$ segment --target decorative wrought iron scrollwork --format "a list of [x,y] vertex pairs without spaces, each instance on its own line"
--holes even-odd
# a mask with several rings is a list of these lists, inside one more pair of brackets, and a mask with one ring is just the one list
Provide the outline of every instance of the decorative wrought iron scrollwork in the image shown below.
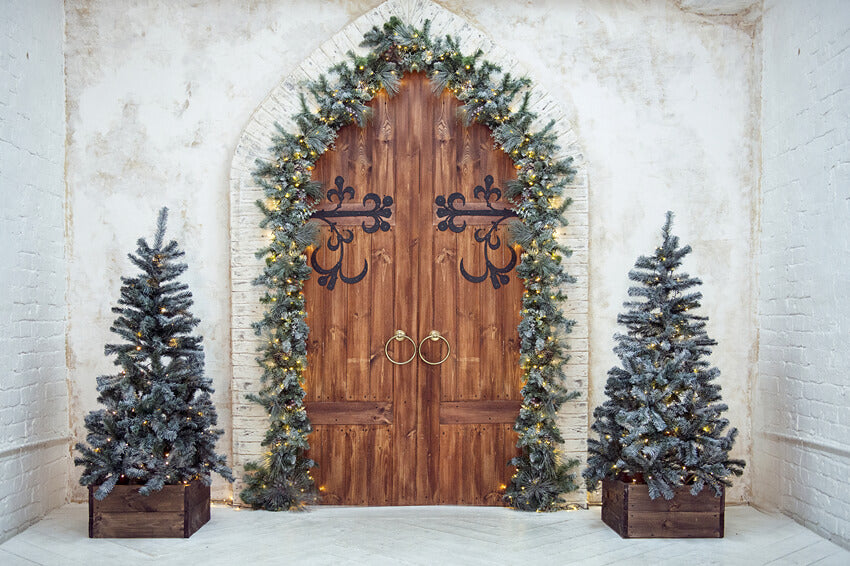
[[393,197],[386,195],[382,198],[375,193],[369,193],[364,196],[362,202],[365,208],[354,210],[341,208],[345,199],[354,200],[355,190],[350,186],[344,186],[344,177],[336,176],[334,183],[336,187],[329,189],[326,194],[328,201],[332,203],[336,201],[336,205],[333,209],[315,211],[310,218],[326,223],[330,229],[330,235],[327,240],[328,250],[339,251],[338,261],[331,267],[325,270],[319,263],[316,255],[318,250],[313,251],[310,258],[311,265],[321,275],[316,282],[332,291],[338,279],[349,284],[357,283],[364,278],[368,270],[368,261],[364,259],[363,270],[355,276],[347,276],[342,271],[345,246],[353,241],[354,235],[352,230],[338,227],[338,218],[362,218],[361,227],[365,233],[372,234],[379,230],[386,232],[391,228],[388,220],[392,214],[391,207],[393,203]]
[[[475,276],[468,273],[461,258],[460,271],[464,278],[473,283],[480,283],[489,278],[494,288],[498,289],[509,282],[508,274],[517,264],[517,255],[514,249],[509,247],[510,259],[506,265],[498,267],[492,263],[489,256],[490,250],[498,250],[503,242],[496,232],[499,226],[508,218],[517,217],[516,213],[509,209],[494,208],[493,203],[500,200],[502,194],[500,189],[493,186],[494,180],[490,174],[484,178],[484,186],[477,185],[472,193],[475,198],[484,198],[487,208],[465,208],[466,198],[460,193],[454,192],[447,198],[442,195],[436,196],[435,203],[438,207],[436,213],[438,217],[443,219],[438,224],[438,230],[443,231],[449,230],[456,233],[461,233],[466,229],[467,221],[463,217],[492,217],[490,228],[475,228],[474,239],[484,245],[485,270],[483,274]],[[462,220],[462,224],[458,224],[458,219]]]

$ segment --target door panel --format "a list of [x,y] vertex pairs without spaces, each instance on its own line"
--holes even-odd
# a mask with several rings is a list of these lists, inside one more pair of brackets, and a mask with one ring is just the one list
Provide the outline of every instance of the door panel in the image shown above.
[[[357,276],[367,264],[366,276],[352,285],[338,279],[331,290],[329,282],[321,286],[318,271],[305,284],[307,319],[310,330],[308,341],[308,365],[305,376],[305,403],[314,428],[309,456],[319,464],[313,474],[324,501],[331,504],[382,505],[392,504],[394,483],[393,446],[394,423],[393,371],[383,354],[384,339],[393,332],[396,244],[393,229],[367,234],[362,229],[364,218],[336,218],[338,231],[351,241],[342,245],[341,275]],[[342,191],[351,186],[354,195],[343,198],[342,210],[363,209],[363,197],[370,193],[394,197],[393,183],[376,183],[377,172],[392,170],[392,152],[377,142],[373,129],[346,128],[340,131],[334,150],[326,152],[317,164],[313,177],[321,182],[326,190],[340,189],[335,178],[343,177]],[[332,230],[321,221],[320,245],[315,251],[315,261],[326,270],[340,259],[340,249],[332,250],[328,243]],[[335,194],[333,202],[325,199],[319,209],[334,210],[339,200]]]
[[[442,459],[439,498],[434,502],[440,504],[485,505],[500,505],[504,487],[510,475],[503,456],[515,452],[516,436],[511,424],[476,424],[472,425],[441,425],[440,440],[440,453],[453,455],[453,459]],[[462,470],[474,473],[459,473]]]
[[[440,383],[439,396],[433,403],[439,406],[438,458],[441,463],[436,504],[501,505],[501,486],[505,484],[513,471],[506,464],[516,453],[516,434],[511,428],[519,410],[521,381],[517,327],[520,319],[522,283],[512,272],[509,283],[496,290],[488,279],[480,283],[472,283],[460,274],[461,259],[468,274],[479,275],[486,271],[482,244],[474,238],[475,230],[487,230],[492,221],[485,217],[465,217],[466,229],[459,233],[437,230],[438,218],[433,210],[436,197],[456,192],[464,195],[467,207],[480,207],[481,199],[475,196],[475,186],[484,185],[484,177],[491,174],[497,186],[516,176],[512,162],[502,151],[494,149],[489,130],[480,124],[465,128],[456,118],[459,102],[447,92],[440,97],[440,108],[434,120],[434,164],[430,169],[437,171],[429,199],[432,204],[431,218],[423,218],[423,232],[430,229],[435,247],[431,262],[434,285],[431,295],[432,306],[422,305],[423,317],[430,317],[429,327],[422,336],[433,328],[445,334],[452,346],[452,355],[445,363],[430,370]],[[500,239],[500,248],[489,251],[491,261],[498,266],[506,265],[511,257],[504,228],[495,231]],[[439,344],[427,341],[423,349],[430,359],[440,359]]]
[[[456,192],[464,195],[467,207],[480,211],[486,207],[475,189],[491,174],[496,186],[515,175],[510,159],[492,146],[489,131],[483,126],[462,127],[457,118],[458,101],[449,93],[434,96],[426,76],[414,74],[404,77],[400,93],[391,100],[382,92],[372,100],[373,118],[364,130],[351,125],[340,130],[335,146],[318,160],[313,178],[323,183],[326,191],[336,189],[345,201],[323,199],[320,210],[354,211],[369,208],[362,198],[369,193],[393,198],[388,229],[366,233],[364,218],[334,217],[334,228],[322,223],[322,244],[312,257],[321,268],[304,286],[310,330],[305,404],[314,425],[310,455],[319,465],[314,474],[325,503],[356,505],[461,504],[500,505],[502,487],[512,472],[505,463],[517,453],[512,425],[519,407],[520,373],[517,332],[522,284],[512,271],[509,282],[496,289],[489,279],[476,283],[463,276],[460,267],[473,276],[488,272],[482,243],[475,240],[476,230],[488,231],[493,217],[468,215],[464,232],[438,229],[436,197]],[[429,365],[417,358],[407,365],[394,365],[385,358],[385,343],[400,328],[418,344],[435,329],[450,343],[451,353],[442,365]],[[502,226],[495,233],[503,245],[488,252],[491,263],[504,267],[512,258]],[[425,339],[420,353],[435,362],[446,356],[446,344]],[[391,340],[387,350],[401,362],[415,352],[410,342]],[[335,285],[321,278],[343,255]],[[367,271],[357,281],[366,261]]]

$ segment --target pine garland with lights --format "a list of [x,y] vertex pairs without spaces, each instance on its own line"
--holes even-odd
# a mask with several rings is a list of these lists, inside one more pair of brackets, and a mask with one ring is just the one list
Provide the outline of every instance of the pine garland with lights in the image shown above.
[[679,238],[671,234],[673,213],[667,212],[662,245],[650,256],[640,256],[628,277],[640,285],[630,287],[628,294],[641,300],[624,302],[626,312],[618,315],[618,322],[628,329],[628,333],[615,335],[618,344],[614,349],[622,364],[609,370],[605,393],[610,398],[594,410],[595,421],[591,427],[599,436],[588,440],[589,459],[583,475],[591,491],[604,478],[644,481],[648,485],[650,497],[672,499],[675,489],[688,484],[694,496],[708,485],[720,496],[723,486],[730,486],[729,475],[741,475],[745,461],[727,457],[738,431],[734,428],[723,434],[730,422],[719,415],[729,407],[721,403],[721,387],[714,382],[721,372],[706,359],[716,342],[705,331],[707,317],[691,314],[699,305],[703,294],[690,290],[703,282],[679,270],[682,260],[691,250],[690,246],[679,247]]
[[172,484],[186,483],[198,479],[209,486],[212,472],[234,481],[224,456],[215,452],[215,444],[222,431],[213,428],[217,423],[217,413],[210,396],[213,391],[210,379],[205,377],[202,337],[190,334],[200,321],[188,311],[193,302],[187,285],[176,280],[188,267],[177,260],[184,255],[176,241],[164,242],[167,208],[160,211],[153,247],[143,237],[138,240],[136,254],[127,256],[142,272],[135,277],[122,278],[121,297],[112,311],[119,315],[110,330],[122,338],[124,343],[105,345],[105,354],[117,356],[114,363],[122,368],[117,374],[97,377],[98,399],[106,408],[93,411],[86,416],[87,444],[77,443],[75,464],[84,468],[80,481],[81,485],[99,485],[94,496],[101,501],[117,483],[140,484],[140,494],[146,495]]
[[[574,282],[560,262],[572,252],[556,241],[556,228],[565,223],[563,215],[571,200],[562,198],[562,189],[575,176],[570,159],[556,159],[558,148],[552,122],[540,131],[530,130],[535,116],[529,109],[528,79],[502,74],[498,66],[481,59],[482,51],[464,56],[453,37],[431,39],[429,21],[418,30],[395,17],[366,33],[362,45],[371,51],[363,56],[349,52],[349,60],[330,68],[331,78],[322,76],[305,87],[316,106],[312,112],[304,95],[296,118],[297,134],[279,129],[270,161],[260,162],[254,176],[265,191],[265,200],[257,203],[264,216],[261,227],[268,231],[271,242],[257,253],[267,264],[255,283],[268,289],[261,300],[268,307],[261,321],[254,324],[256,332],[268,340],[258,360],[263,369],[261,392],[250,398],[266,407],[271,424],[263,443],[267,450],[264,461],[249,464],[242,499],[256,508],[296,510],[317,497],[309,469],[315,464],[305,456],[311,427],[303,405],[307,330],[302,289],[311,272],[304,253],[316,236],[316,228],[307,222],[322,194],[310,175],[319,157],[332,145],[340,128],[354,122],[363,128],[372,113],[367,104],[382,88],[391,96],[399,91],[401,77],[408,72],[425,72],[429,77],[437,94],[448,88],[463,104],[460,113],[466,124],[477,122],[490,128],[496,145],[513,159],[518,176],[505,189],[520,219],[511,227],[514,238],[524,249],[517,272],[525,281],[520,327],[521,363],[524,370],[523,405],[515,425],[523,455],[509,462],[518,468],[504,496],[513,507],[529,510],[553,510],[563,501],[558,494],[576,489],[571,469],[576,461],[562,462],[556,446],[562,439],[554,417],[562,404],[575,396],[564,387],[562,366],[568,359],[562,337],[572,326],[557,307],[565,298],[560,286]],[[511,108],[519,96],[519,108]]]

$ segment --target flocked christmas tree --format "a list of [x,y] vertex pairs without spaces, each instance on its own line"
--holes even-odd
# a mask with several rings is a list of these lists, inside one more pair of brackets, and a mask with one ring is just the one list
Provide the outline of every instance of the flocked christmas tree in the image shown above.
[[609,370],[605,392],[609,399],[594,411],[595,421],[591,427],[599,436],[588,441],[589,455],[587,468],[583,474],[590,490],[606,477],[646,482],[651,498],[674,496],[674,489],[687,484],[694,495],[709,485],[719,494],[731,475],[741,475],[744,461],[728,458],[737,432],[734,428],[725,433],[729,421],[720,415],[728,407],[721,403],[720,387],[715,381],[720,372],[709,364],[710,347],[716,344],[705,331],[707,317],[694,314],[702,295],[692,289],[703,282],[679,271],[683,257],[692,251],[690,246],[679,247],[679,238],[671,234],[672,213],[668,212],[663,231],[663,241],[652,256],[640,256],[628,277],[638,284],[629,288],[628,295],[638,300],[624,302],[626,312],[618,315],[618,322],[628,329],[627,334],[617,334],[615,351],[622,365]]
[[105,345],[105,355],[116,355],[114,363],[121,368],[119,373],[97,377],[98,401],[106,406],[86,416],[87,444],[79,443],[75,447],[80,453],[74,463],[85,468],[80,480],[81,485],[99,485],[94,497],[103,500],[117,483],[140,484],[140,493],[146,495],[167,485],[200,480],[209,486],[211,471],[233,481],[224,456],[215,453],[215,444],[222,431],[215,429],[217,414],[211,399],[211,380],[204,376],[202,337],[191,334],[200,321],[188,311],[193,302],[187,285],[176,280],[188,267],[177,260],[184,255],[176,241],[164,242],[167,208],[160,211],[153,247],[143,238],[138,239],[136,255],[128,254],[129,259],[142,271],[138,276],[122,279],[121,297],[112,311],[119,315],[110,330],[122,338],[122,343]]

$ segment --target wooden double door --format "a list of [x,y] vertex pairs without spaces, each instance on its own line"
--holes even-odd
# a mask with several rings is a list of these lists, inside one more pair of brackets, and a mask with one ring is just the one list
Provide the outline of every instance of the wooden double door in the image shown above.
[[325,197],[313,220],[321,226],[321,245],[307,252],[315,272],[305,287],[309,331],[305,404],[314,428],[309,456],[319,464],[313,473],[324,503],[352,505],[398,505],[435,504],[497,505],[514,469],[506,464],[517,452],[513,423],[519,410],[521,395],[518,331],[523,287],[514,270],[520,251],[509,247],[505,227],[513,213],[500,193],[502,183],[516,175],[510,158],[494,148],[488,129],[479,125],[464,127],[457,118],[459,103],[448,91],[436,97],[426,76],[412,73],[403,79],[401,92],[391,99],[382,91],[371,102],[374,114],[366,128],[349,126],[341,130],[334,147],[317,162],[314,178],[324,184]]

